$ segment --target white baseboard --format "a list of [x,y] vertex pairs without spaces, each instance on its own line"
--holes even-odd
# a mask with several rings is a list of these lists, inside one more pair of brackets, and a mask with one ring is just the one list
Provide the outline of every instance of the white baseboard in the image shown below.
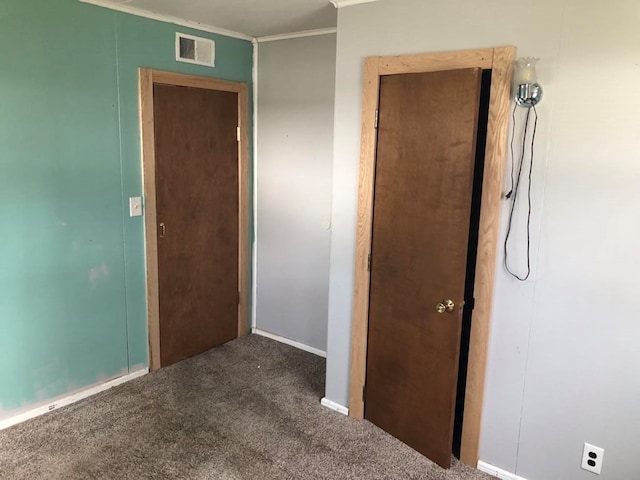
[[321,405],[327,408],[337,412],[346,416],[350,415],[349,414],[349,410],[348,407],[339,404],[330,400],[325,397],[321,401]]
[[279,342],[322,357],[326,358],[326,352],[290,339],[258,329],[259,328],[252,328],[252,333],[261,336],[274,340]]
[[499,479],[506,480],[526,480],[526,479],[504,470],[489,464],[482,461],[478,461],[477,469],[483,472],[494,476]]
[[79,391],[73,394],[50,403],[27,411],[23,413],[4,419],[0,419],[0,430],[2,430],[60,408],[74,403],[91,396],[145,375],[149,372],[148,367],[92,387]]

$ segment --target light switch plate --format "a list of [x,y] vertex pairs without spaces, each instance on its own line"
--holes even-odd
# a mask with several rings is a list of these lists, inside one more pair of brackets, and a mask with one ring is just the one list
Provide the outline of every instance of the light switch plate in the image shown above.
[[142,216],[142,198],[140,197],[130,197],[129,201],[130,211],[130,217],[137,217]]

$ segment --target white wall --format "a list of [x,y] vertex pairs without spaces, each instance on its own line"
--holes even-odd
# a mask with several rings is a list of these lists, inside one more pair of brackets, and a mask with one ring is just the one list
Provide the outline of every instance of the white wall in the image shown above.
[[[637,436],[640,429],[640,241],[640,88],[640,3],[628,0],[509,0],[471,1],[384,0],[339,10],[337,54],[333,205],[326,398],[341,404],[347,403],[360,125],[362,61],[366,55],[383,55],[516,45],[520,56],[540,56],[539,80],[545,86],[545,98],[539,109],[540,118],[533,183],[533,275],[522,284],[506,275],[499,257],[480,459],[531,480],[592,479],[592,474],[579,469],[583,441],[606,448],[601,479],[640,479]],[[523,246],[524,235],[514,235],[513,242]],[[523,264],[522,247],[513,258]]]
[[326,346],[330,236],[331,199],[336,35],[321,35],[259,44],[258,76],[259,80],[258,103],[257,227],[256,320],[258,328],[324,351]]

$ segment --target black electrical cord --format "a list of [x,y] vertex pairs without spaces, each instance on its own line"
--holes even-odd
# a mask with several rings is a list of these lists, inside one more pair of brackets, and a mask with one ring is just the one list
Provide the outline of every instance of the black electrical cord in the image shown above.
[[[507,232],[504,244],[504,265],[507,272],[519,281],[526,281],[529,277],[531,272],[530,255],[531,239],[530,228],[532,208],[531,203],[531,195],[532,173],[534,161],[534,149],[538,118],[537,110],[533,106],[528,109],[523,136],[522,150],[515,188],[513,188],[513,171],[514,167],[513,154],[513,142],[515,135],[515,119],[511,143],[512,161],[512,191],[508,193],[506,197],[510,198],[513,192],[513,199],[510,211]],[[527,237],[527,276],[521,277],[515,273],[509,268],[508,261],[508,241],[511,233],[514,214],[526,152],[526,141],[531,111],[532,109],[535,115],[531,144],[530,163],[528,177],[528,194]],[[514,110],[514,120],[515,118],[515,108]]]

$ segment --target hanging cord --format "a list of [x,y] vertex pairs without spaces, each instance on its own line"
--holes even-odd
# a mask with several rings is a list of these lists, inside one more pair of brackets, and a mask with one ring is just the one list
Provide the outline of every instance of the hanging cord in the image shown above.
[[[510,211],[507,232],[504,244],[504,266],[508,273],[518,280],[524,282],[529,278],[531,272],[530,259],[530,243],[531,239],[530,228],[532,208],[531,205],[531,195],[532,173],[534,161],[534,147],[537,128],[538,116],[535,105],[528,109],[523,136],[522,150],[515,188],[512,187],[512,191],[508,193],[506,197],[510,198],[513,192],[513,200]],[[528,192],[527,196],[528,202],[527,227],[527,276],[521,277],[512,271],[508,264],[508,243],[510,235],[512,229],[513,217],[515,209],[526,152],[526,141],[531,111],[532,109],[534,113],[534,121],[530,152],[530,163],[528,177]],[[515,135],[515,119],[511,144],[512,158],[512,173],[514,168],[513,155],[513,142]],[[512,186],[513,184],[513,172],[512,174]],[[514,120],[515,118],[515,108],[514,110]]]

